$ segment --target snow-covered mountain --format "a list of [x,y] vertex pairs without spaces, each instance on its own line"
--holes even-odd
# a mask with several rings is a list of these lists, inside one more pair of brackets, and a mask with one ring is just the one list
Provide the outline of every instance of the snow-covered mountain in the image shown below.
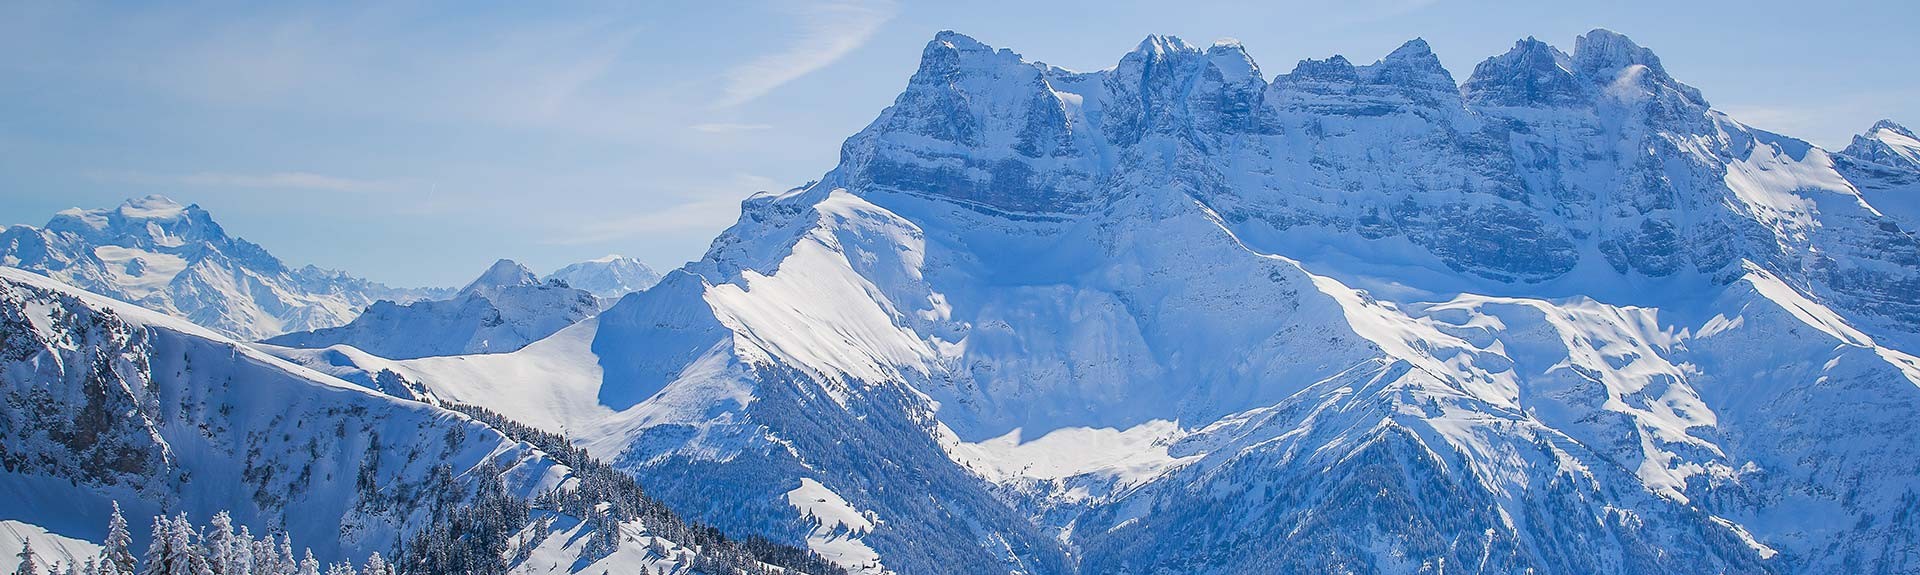
[[[484,421],[428,405],[390,398],[282,361],[193,324],[83,291],[19,269],[0,268],[0,493],[0,521],[9,532],[30,534],[42,556],[74,565],[74,552],[89,553],[103,542],[114,501],[133,519],[181,512],[200,522],[222,510],[260,534],[283,532],[328,562],[396,551],[404,538],[413,554],[389,556],[425,558],[421,542],[439,544],[451,535],[518,573],[639,572],[767,568],[744,548],[654,508],[634,491],[623,498],[608,473],[537,437],[507,435]],[[12,557],[21,539],[5,538],[0,549]],[[146,539],[146,522],[130,522],[136,539]],[[431,553],[458,556],[468,549],[434,548]],[[517,509],[522,516],[469,514]]]
[[1920,139],[1910,130],[1890,120],[1881,120],[1864,134],[1856,136],[1837,158],[1837,165],[1876,209],[1900,222],[1902,227],[1910,231],[1920,229]]
[[661,276],[651,268],[636,259],[618,255],[610,255],[596,259],[567,265],[545,277],[549,280],[559,279],[572,287],[586,290],[601,298],[616,299],[628,293],[645,289],[657,283]]
[[44,227],[12,226],[0,232],[0,265],[29,269],[82,288],[184,318],[227,335],[250,340],[288,332],[337,326],[354,318],[364,306],[382,299],[404,301],[446,295],[445,289],[397,289],[315,266],[289,267],[257,244],[227,234],[209,213],[195,205],[184,206],[159,195],[128,200],[117,208],[88,210],[76,208],[57,213]]
[[1880,120],[1866,133],[1854,137],[1849,146],[1841,152],[1850,157],[1891,167],[1920,171],[1920,139],[1910,130],[1890,120]]
[[386,358],[405,359],[433,356],[507,352],[521,348],[599,311],[599,302],[593,294],[556,281],[541,282],[527,267],[503,258],[450,299],[421,301],[405,304],[382,300],[367,308],[365,312],[344,326],[286,334],[264,340],[269,344],[288,347],[319,348],[345,344]]
[[1600,29],[1577,38],[1571,54],[1529,37],[1458,82],[1420,39],[1362,66],[1341,57],[1304,61],[1271,81],[1236,42],[1197,47],[1171,37],[1151,36],[1110,69],[1083,73],[1040,64],[949,31],[935,36],[896,103],[842,146],[840,164],[812,185],[752,198],[704,257],[594,317],[512,353],[397,361],[351,350],[280,350],[289,359],[347,377],[388,371],[447,401],[478,404],[581,441],[693,516],[811,548],[867,573],[1920,573],[1920,525],[1913,521],[1920,480],[1920,245],[1910,227],[1874,208],[1856,166],[1887,161],[1872,151],[1838,154],[1728,118],[1627,37]]

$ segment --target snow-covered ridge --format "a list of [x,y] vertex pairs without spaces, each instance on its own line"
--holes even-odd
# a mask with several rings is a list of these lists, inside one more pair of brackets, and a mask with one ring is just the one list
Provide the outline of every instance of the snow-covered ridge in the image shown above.
[[[284,529],[313,545],[322,556],[341,557],[385,549],[420,520],[403,507],[390,507],[407,485],[423,485],[435,464],[448,463],[461,474],[488,460],[500,465],[512,490],[528,495],[559,485],[567,470],[463,417],[420,404],[395,400],[278,359],[183,320],[101,297],[13,268],[0,268],[0,313],[10,334],[3,390],[10,398],[43,397],[29,409],[6,412],[11,428],[35,430],[6,438],[8,452],[24,458],[5,475],[10,492],[36,494],[22,506],[10,507],[10,517],[97,542],[110,500],[119,499],[132,515],[149,516],[166,509],[204,517],[226,508],[247,524]],[[86,417],[97,409],[116,414],[106,421]],[[439,455],[409,462],[408,450]]]
[[313,266],[291,268],[254,243],[227,235],[209,213],[195,205],[183,205],[161,196],[145,196],[110,209],[69,209],[56,214],[45,227],[14,226],[0,232],[0,264],[47,274],[64,282],[188,319],[231,336],[248,339],[345,324],[365,306],[381,299],[404,301],[445,295],[447,291],[431,289],[398,289]]
[[1834,158],[1838,166],[1877,210],[1897,220],[1908,230],[1920,229],[1920,139],[1910,130],[1890,120],[1877,121],[1866,133],[1854,137],[1851,143]]
[[265,344],[316,349],[344,343],[389,359],[407,359],[432,356],[512,352],[599,312],[599,301],[588,291],[569,287],[563,282],[541,282],[527,267],[502,258],[450,299],[418,301],[404,304],[383,300],[368,307],[365,312],[344,326],[290,333],[266,339]]
[[1882,120],[1877,122],[1864,134],[1855,137],[1850,144],[1842,153],[1857,158],[1897,168],[1920,169],[1920,137],[1916,137],[1912,131],[1890,120]]
[[645,289],[660,281],[661,276],[651,268],[636,259],[618,255],[609,255],[601,258],[567,265],[546,276],[548,280],[558,279],[575,288],[586,290],[601,298],[616,299],[628,293]]
[[[490,560],[494,572],[538,573],[687,571],[728,572],[741,568],[798,572],[752,559],[765,548],[726,543],[658,508],[618,521],[602,521],[607,506],[640,504],[638,487],[595,462],[579,468],[563,464],[541,439],[513,440],[493,421],[387,396],[288,362],[176,318],[83,291],[22,269],[0,267],[0,427],[15,431],[0,435],[0,491],[15,496],[0,505],[0,529],[30,538],[40,556],[71,566],[98,549],[115,502],[134,518],[180,513],[198,522],[228,510],[234,522],[262,534],[284,532],[327,562],[362,558],[428,542],[453,508],[524,505],[536,497],[576,499],[558,509],[536,507],[524,524],[469,524],[463,529],[500,529],[491,542],[481,530],[461,534],[464,543],[507,552]],[[772,560],[821,564],[795,550],[775,550]],[[635,498],[579,499],[606,495],[621,482]],[[136,540],[148,539],[144,521],[131,524]]]
[[[390,361],[341,349],[285,353],[341,373],[401,372],[435,395],[486,404],[582,440],[665,494],[726,492],[727,497],[688,513],[842,557],[849,568],[879,565],[904,573],[1331,572],[1641,573],[1646,572],[1917,572],[1920,561],[1885,551],[1920,546],[1900,517],[1920,485],[1908,462],[1920,459],[1920,249],[1910,229],[1877,208],[1852,158],[1730,119],[1625,36],[1598,29],[1577,39],[1571,54],[1532,38],[1483,63],[1459,85],[1418,39],[1369,64],[1314,58],[1269,81],[1236,43],[1203,47],[1151,36],[1109,70],[1079,73],[1041,65],[951,31],[936,35],[896,102],[842,146],[842,163],[813,185],[752,198],[704,257],[587,321],[511,354]],[[558,374],[550,387],[522,381],[543,370]]]

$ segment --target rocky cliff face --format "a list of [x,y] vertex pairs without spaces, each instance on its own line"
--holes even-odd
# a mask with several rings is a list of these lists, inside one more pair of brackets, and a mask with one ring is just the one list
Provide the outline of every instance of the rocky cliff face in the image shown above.
[[[1911,523],[1920,414],[1920,243],[1863,197],[1847,158],[1725,117],[1626,37],[1600,29],[1579,38],[1570,54],[1531,38],[1484,62],[1460,85],[1418,39],[1371,64],[1309,59],[1269,82],[1236,43],[1203,47],[1152,36],[1107,71],[1076,72],[1043,66],[952,32],[936,35],[900,98],[842,148],[841,163],[814,185],[752,198],[703,258],[575,328],[487,363],[353,361],[406,374],[440,397],[485,404],[578,437],[664,493],[729,492],[689,514],[841,553],[854,569],[908,573],[1331,572],[1375,573],[1918,572],[1920,564],[1889,550],[1920,545]],[[558,384],[531,391],[512,378],[537,369]],[[842,517],[823,531],[806,517]]]

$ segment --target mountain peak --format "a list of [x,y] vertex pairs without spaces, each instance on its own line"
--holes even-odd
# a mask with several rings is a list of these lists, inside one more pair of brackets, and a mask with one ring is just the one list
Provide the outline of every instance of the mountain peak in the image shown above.
[[1340,55],[1335,55],[1323,60],[1315,59],[1302,59],[1288,75],[1292,80],[1331,80],[1352,81],[1358,78],[1355,68],[1348,59]]
[[[248,257],[241,252],[255,252],[258,248],[229,236],[210,214],[196,205],[183,205],[160,194],[126,199],[117,207],[98,209],[71,208],[56,213],[45,226],[48,231],[72,234],[93,243],[171,251],[207,245],[224,250],[232,250],[237,257]],[[275,260],[267,267],[279,267]]]
[[1182,53],[1201,53],[1200,49],[1175,36],[1155,34],[1151,34],[1142,40],[1133,52],[1148,54],[1157,56]]
[[292,331],[329,327],[346,323],[363,307],[381,299],[410,300],[439,290],[398,290],[336,271],[307,266],[292,268],[257,244],[229,235],[207,210],[159,195],[130,198],[111,208],[72,208],[55,213],[43,228],[20,226],[5,230],[13,239],[0,238],[0,259],[10,266],[41,273],[83,289],[188,319],[227,335],[251,340]]
[[610,255],[600,258],[567,265],[546,276],[549,281],[558,280],[573,288],[585,290],[602,298],[616,298],[632,292],[649,288],[660,280],[659,274],[639,260],[619,255]]
[[1205,53],[1227,81],[1241,81],[1259,77],[1259,68],[1238,40],[1229,38],[1216,41]]
[[1603,28],[1594,30],[1576,38],[1572,70],[1591,84],[1608,87],[1609,94],[1633,94],[1617,90],[1622,86],[1638,86],[1644,94],[1673,93],[1677,92],[1683,102],[1701,106],[1707,105],[1698,90],[1677,81],[1664,69],[1658,56],[1650,49],[1640,46],[1624,35]]
[[1660,68],[1659,61],[1652,51],[1637,44],[1625,35],[1603,28],[1596,28],[1576,38],[1574,57],[1576,61],[1604,63],[1616,66],[1623,66],[1633,64],[1642,64],[1656,69]]
[[931,42],[957,48],[970,48],[991,50],[991,48],[968,35],[951,30],[943,30],[935,34]]
[[995,69],[1011,66],[1026,65],[1019,55],[1008,49],[996,49],[969,36],[949,30],[940,32],[924,47],[919,67],[911,82],[920,83],[932,82],[937,84],[951,82],[968,70]]
[[1875,123],[1866,133],[1854,136],[1851,142],[1841,153],[1846,156],[1882,165],[1909,170],[1920,170],[1920,138],[1907,128],[1891,120],[1884,119]]
[[461,294],[489,292],[496,288],[526,285],[538,285],[539,281],[536,275],[528,268],[510,259],[500,259],[493,264],[482,274],[462,289]]
[[1430,46],[1422,37],[1417,37],[1404,43],[1383,59],[1383,61],[1424,59],[1434,55]]
[[1507,53],[1489,58],[1477,65],[1473,73],[1461,87],[1469,102],[1485,105],[1518,107],[1535,106],[1563,106],[1582,101],[1582,93],[1573,75],[1571,58],[1567,54],[1532,36],[1519,40]]
[[1451,74],[1444,66],[1424,39],[1416,38],[1406,42],[1373,65],[1368,67],[1369,79],[1376,83],[1418,88],[1434,93],[1444,92],[1456,96],[1459,89]]
[[125,201],[118,209],[123,216],[132,219],[169,220],[181,218],[190,210],[197,209],[197,205],[183,205],[163,195],[152,194],[138,198],[132,198]]
[[1650,50],[1635,43],[1627,36],[1605,29],[1595,29],[1576,38],[1573,60],[1575,71],[1603,82],[1611,82],[1622,70],[1636,66],[1644,66],[1654,75],[1665,79],[1666,73],[1658,57]]
[[154,194],[146,196],[126,199],[118,207],[107,209],[90,209],[75,207],[57,212],[48,227],[54,227],[56,223],[65,220],[69,223],[81,223],[91,229],[102,229],[127,222],[160,221],[164,222],[181,220],[191,212],[204,212],[195,205],[183,205],[163,195]]
[[1868,135],[1885,130],[1910,138],[1919,138],[1910,130],[1904,126],[1890,119],[1883,119],[1876,122],[1868,131]]

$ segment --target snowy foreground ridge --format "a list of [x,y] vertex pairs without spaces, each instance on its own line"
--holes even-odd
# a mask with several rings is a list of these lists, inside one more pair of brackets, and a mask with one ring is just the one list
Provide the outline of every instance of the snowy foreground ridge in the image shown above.
[[[788,566],[814,565],[800,551],[756,543],[726,543],[637,496],[625,475],[577,465],[598,465],[503,421],[484,421],[426,404],[396,399],[283,361],[197,326],[16,269],[0,268],[0,464],[0,534],[0,553],[20,556],[37,569],[70,568],[113,555],[109,516],[125,508],[120,537],[178,542],[148,548],[139,573],[198,574],[173,565],[230,562],[236,524],[249,569],[217,566],[223,574],[293,575],[296,568],[288,539],[305,547],[307,561],[365,563],[368,575],[386,575],[376,554],[386,553],[403,572],[502,572],[533,573],[622,572],[794,573],[759,560],[805,559]],[[255,549],[248,528],[266,537],[267,550]],[[170,515],[208,527],[144,519]],[[141,553],[122,539],[120,553]]]
[[[1075,73],[946,31],[934,37],[896,103],[842,146],[840,163],[815,183],[750,198],[703,258],[538,341],[500,353],[389,358],[346,342],[230,347],[304,365],[307,379],[379,390],[397,414],[441,413],[421,404],[472,405],[573,440],[691,520],[808,548],[853,573],[1050,575],[1128,573],[1920,573],[1920,288],[1920,138],[1885,121],[1837,152],[1743,125],[1668,73],[1654,54],[1618,34],[1596,29],[1564,51],[1529,37],[1457,80],[1418,39],[1365,66],[1335,55],[1270,78],[1235,42],[1196,47],[1173,37],[1151,36],[1109,70]],[[39,369],[20,363],[4,380],[10,393]],[[342,547],[360,544],[394,526],[353,531]],[[64,535],[32,510],[10,517]],[[420,334],[398,315],[380,329]],[[204,448],[166,451],[191,462]]]

